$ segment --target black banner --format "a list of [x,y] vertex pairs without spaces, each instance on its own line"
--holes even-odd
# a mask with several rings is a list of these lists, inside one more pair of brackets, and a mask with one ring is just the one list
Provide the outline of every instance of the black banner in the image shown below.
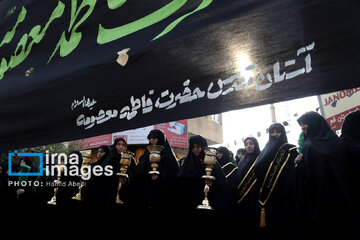
[[237,109],[356,87],[360,87],[360,80],[356,75],[360,61],[360,3],[354,0],[340,1],[331,0],[327,1],[275,0],[267,1],[245,0],[165,0],[157,1],[135,0],[54,0],[50,1],[30,0],[0,0],[0,150],[14,149],[78,139],[175,120],[190,118]]

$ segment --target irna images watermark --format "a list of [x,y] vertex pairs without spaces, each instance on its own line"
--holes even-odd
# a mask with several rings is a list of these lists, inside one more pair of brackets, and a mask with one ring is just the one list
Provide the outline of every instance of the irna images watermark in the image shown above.
[[[113,175],[113,167],[110,165],[104,167],[100,165],[96,165],[92,166],[89,164],[84,164],[81,160],[78,154],[72,153],[68,155],[65,153],[52,153],[50,154],[48,150],[45,153],[45,157],[43,153],[21,153],[15,150],[13,153],[9,153],[8,157],[9,165],[9,176],[44,176],[44,174],[47,176],[80,176],[84,180],[89,180],[92,175],[97,176],[106,175],[104,176],[109,176]],[[26,157],[37,158],[39,162],[39,166],[36,172],[32,172],[30,168],[26,166],[26,163],[21,164],[19,163],[17,164],[21,166],[17,169],[11,166],[15,163],[20,161],[14,161],[14,157],[21,160]]]

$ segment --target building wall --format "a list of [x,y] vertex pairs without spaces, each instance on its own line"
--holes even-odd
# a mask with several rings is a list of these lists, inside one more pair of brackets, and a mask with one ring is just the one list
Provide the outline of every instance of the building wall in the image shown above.
[[[223,141],[222,114],[217,114],[215,115],[211,115],[197,118],[189,119],[187,123],[188,139],[194,135],[201,135],[206,138],[208,145],[221,144]],[[142,144],[132,145],[131,144],[128,146],[128,150],[136,154],[136,159],[138,159],[143,153],[145,151],[146,145]],[[173,147],[174,152],[179,160],[188,153],[188,148]],[[97,148],[93,148],[91,152],[87,155],[91,155],[96,159],[96,154]]]
[[[202,135],[207,141],[208,145],[221,144],[223,141],[223,134],[222,117],[221,113],[216,115],[212,115],[196,118],[188,119],[187,127],[188,135],[188,139],[194,135]],[[182,158],[184,156],[188,153],[188,148],[184,148],[174,147],[174,151],[178,159]]]
[[199,134],[206,138],[208,142],[208,145],[219,144],[223,142],[223,134],[222,119],[222,115],[218,113],[218,116],[211,115],[197,118],[189,119],[188,122],[188,135],[189,139],[192,135],[197,135]]

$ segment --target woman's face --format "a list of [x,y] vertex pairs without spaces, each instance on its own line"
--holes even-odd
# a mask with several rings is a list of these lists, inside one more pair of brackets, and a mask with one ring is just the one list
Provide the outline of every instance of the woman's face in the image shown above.
[[120,153],[126,150],[126,143],[124,141],[120,140],[119,140],[116,145],[116,150],[118,154],[122,154]]
[[281,131],[277,128],[273,128],[270,133],[270,136],[273,136],[277,138],[280,138],[281,134]]
[[195,156],[199,156],[202,150],[202,147],[198,144],[193,144],[192,152]]
[[25,160],[23,159],[20,160],[20,165],[21,165],[25,164]]
[[154,136],[150,136],[149,141],[151,145],[157,145],[158,141],[158,140],[159,139]]
[[245,142],[245,149],[248,154],[252,154],[253,153],[255,149],[255,145],[253,141],[251,139],[247,139]]
[[241,160],[244,155],[241,151],[238,155],[237,153],[237,157]]
[[308,129],[308,125],[302,122],[300,122],[300,124],[301,128],[305,135],[306,134],[307,134]]
[[103,157],[106,153],[102,148],[99,148],[97,152],[97,158],[99,159]]

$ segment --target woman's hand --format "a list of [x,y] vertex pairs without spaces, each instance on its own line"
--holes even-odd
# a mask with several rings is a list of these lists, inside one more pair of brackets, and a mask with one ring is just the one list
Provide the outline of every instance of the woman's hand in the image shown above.
[[205,184],[210,187],[212,186],[213,182],[213,180],[209,179],[205,179]]
[[120,176],[120,180],[119,180],[121,184],[125,184],[127,180],[127,178],[122,176]]
[[303,154],[299,154],[299,156],[298,154],[294,161],[294,164],[295,166],[302,160]]
[[156,174],[152,174],[151,177],[152,180],[157,180],[158,179],[158,175]]

